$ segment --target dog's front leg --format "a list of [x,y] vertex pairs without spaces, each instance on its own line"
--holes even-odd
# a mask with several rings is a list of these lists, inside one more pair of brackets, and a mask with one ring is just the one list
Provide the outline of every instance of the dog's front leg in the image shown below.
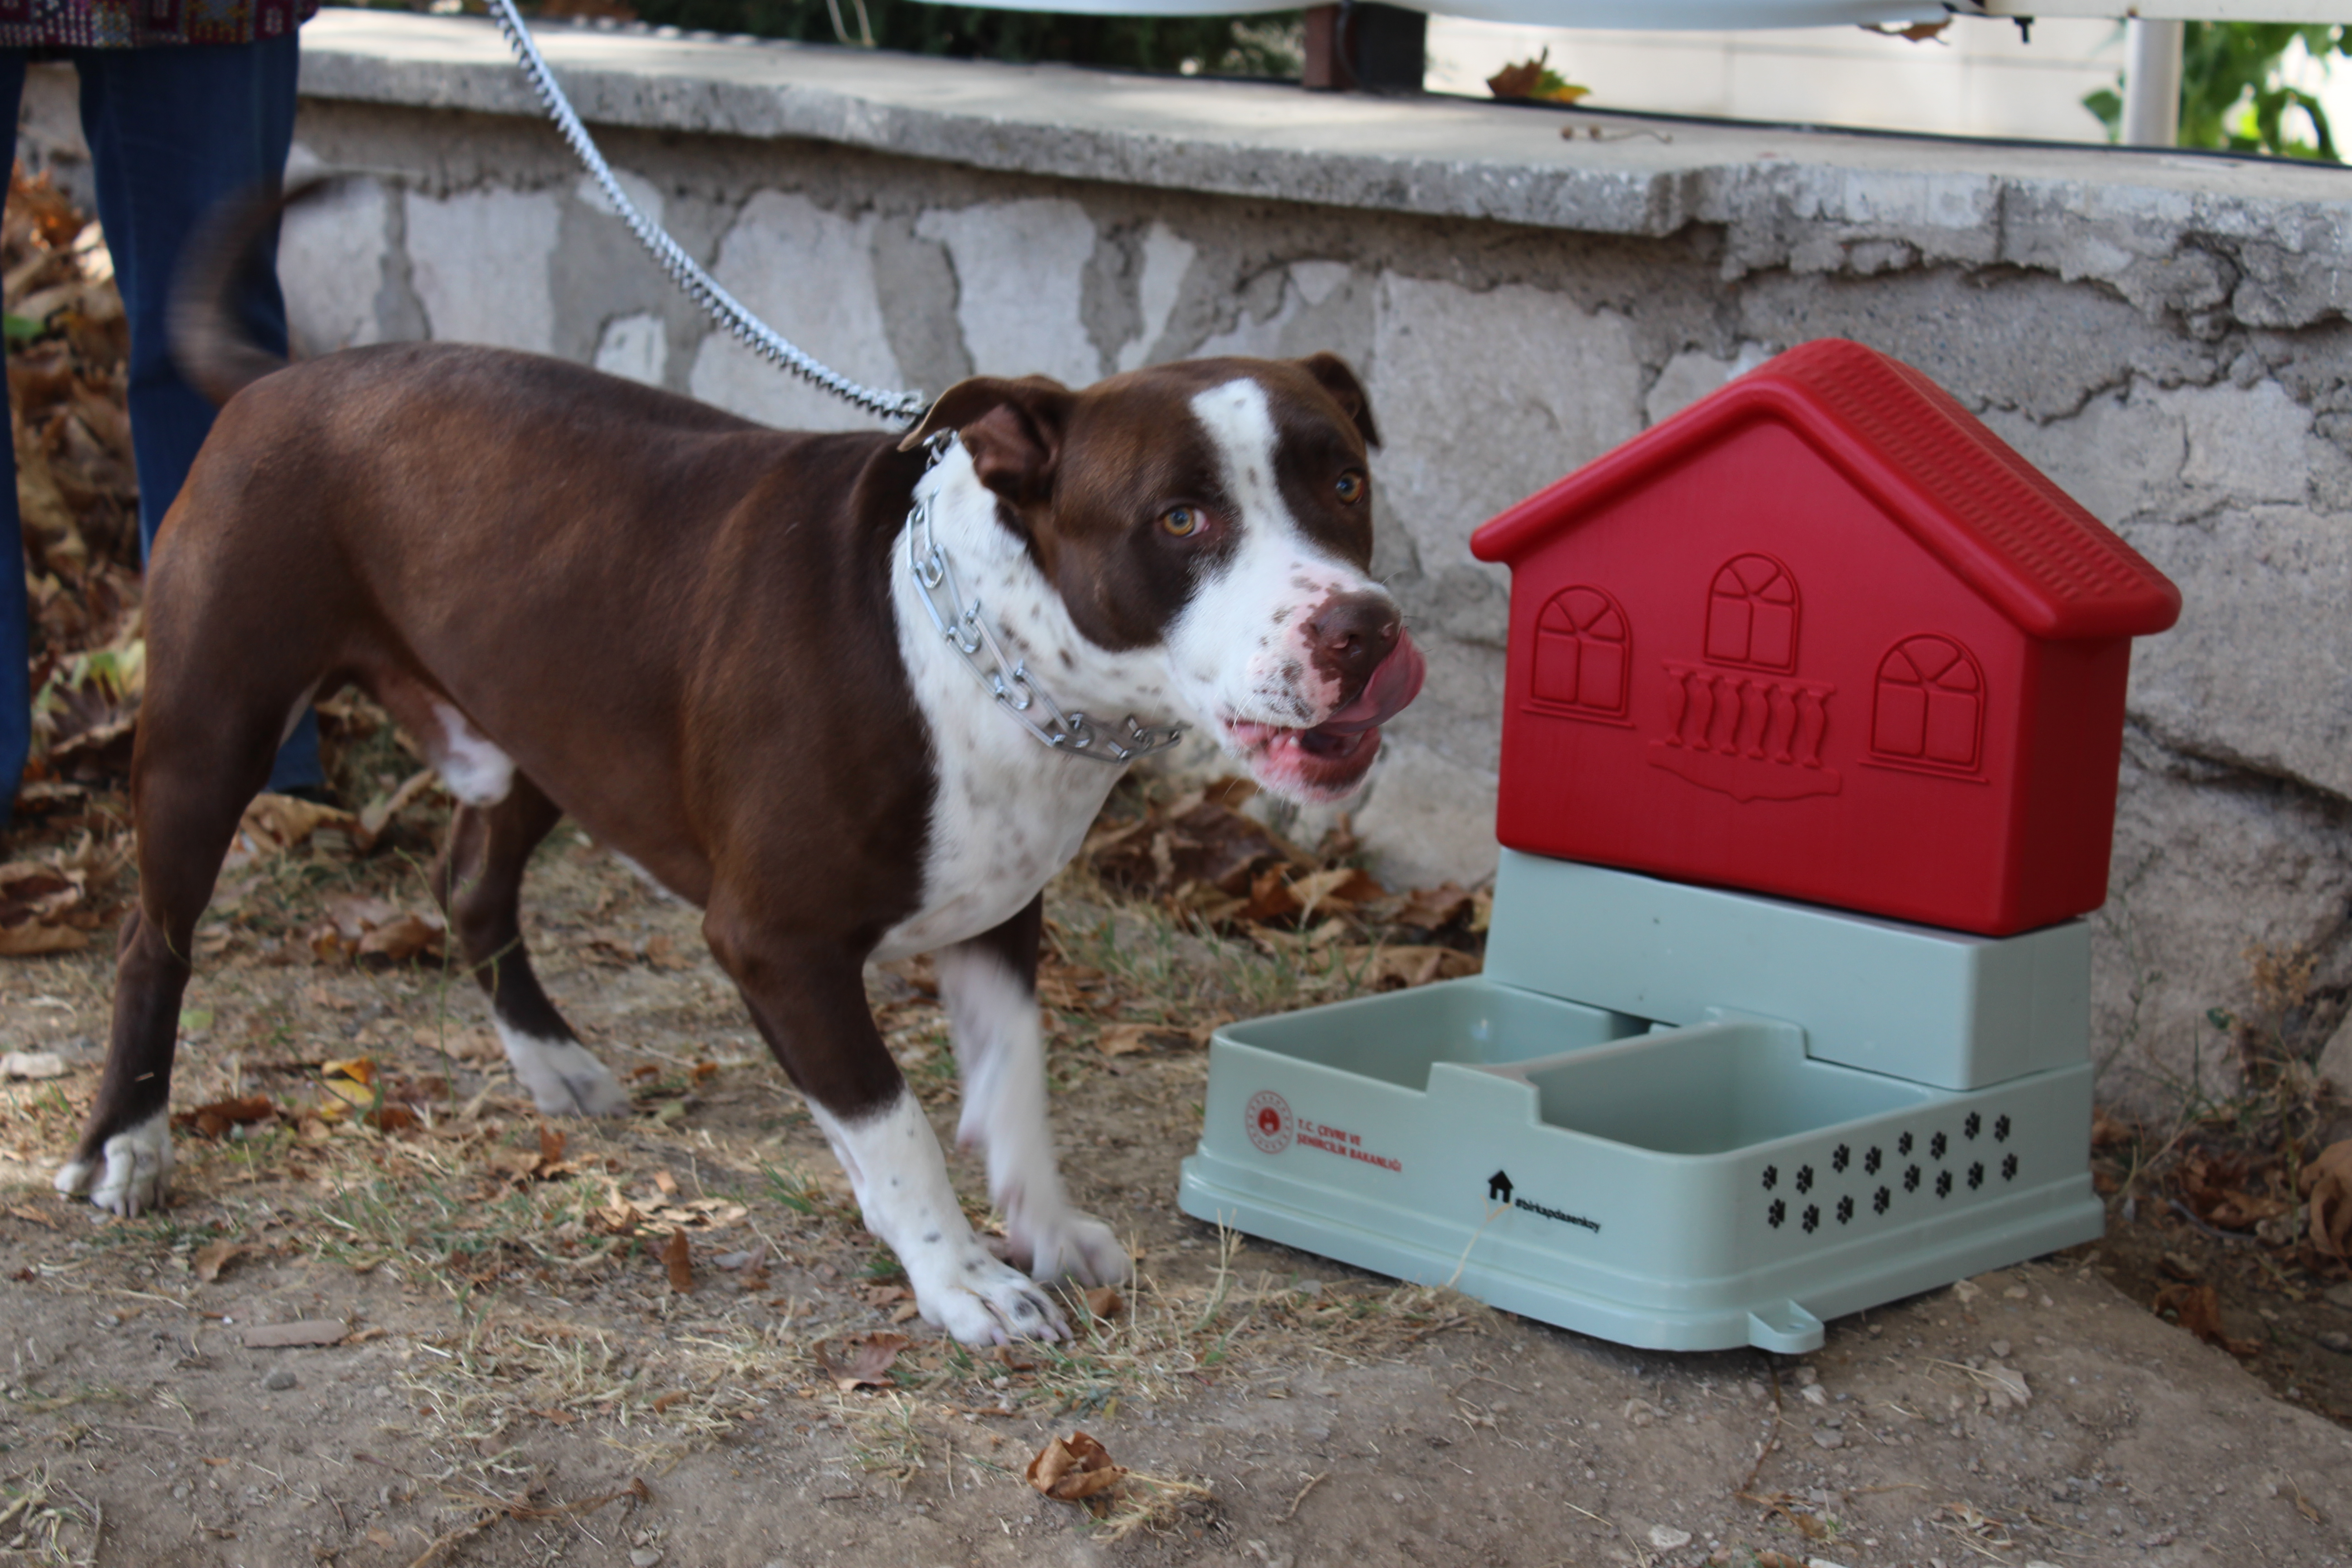
[[802,1091],[852,1184],[867,1229],[891,1248],[906,1270],[922,1317],[966,1344],[1003,1344],[1019,1338],[1066,1339],[1067,1322],[1047,1292],[988,1250],[973,1232],[953,1191],[937,1136],[875,1028],[863,992],[861,956],[835,942],[780,937],[725,913],[716,900],[704,924],[714,953],[735,979],[770,1049]]
[[1046,1111],[1043,1043],[1035,981],[1042,917],[1042,897],[996,931],[934,954],[942,999],[949,1012],[964,1092],[959,1142],[985,1146],[991,1196],[1005,1218],[1012,1259],[1040,1280],[1070,1276],[1089,1286],[1125,1282],[1131,1275],[1131,1260],[1108,1224],[1070,1206],[1060,1175]]

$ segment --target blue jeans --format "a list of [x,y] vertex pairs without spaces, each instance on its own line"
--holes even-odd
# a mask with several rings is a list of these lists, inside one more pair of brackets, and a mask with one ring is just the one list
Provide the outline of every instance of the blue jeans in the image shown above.
[[[181,250],[198,225],[218,204],[282,177],[295,116],[299,38],[292,34],[254,45],[68,50],[79,78],[81,119],[95,168],[99,214],[127,311],[130,333],[129,411],[138,481],[142,559],[211,426],[215,409],[180,377],[170,358],[165,314]],[[28,614],[21,558],[0,571],[0,814],[4,825],[29,750]],[[236,305],[252,339],[283,354],[289,337],[274,266],[242,282]],[[315,717],[307,713],[279,753],[268,787],[280,790],[321,784]],[[13,135],[25,78],[26,52],[0,49],[0,110]],[[0,442],[0,541],[19,538],[13,448]]]

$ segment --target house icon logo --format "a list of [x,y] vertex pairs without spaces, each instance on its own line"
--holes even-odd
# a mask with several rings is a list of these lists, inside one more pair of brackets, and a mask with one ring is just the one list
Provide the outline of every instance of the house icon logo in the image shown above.
[[1506,1172],[1499,1170],[1487,1180],[1488,1198],[1489,1203],[1507,1205],[1511,1202],[1514,1184]]

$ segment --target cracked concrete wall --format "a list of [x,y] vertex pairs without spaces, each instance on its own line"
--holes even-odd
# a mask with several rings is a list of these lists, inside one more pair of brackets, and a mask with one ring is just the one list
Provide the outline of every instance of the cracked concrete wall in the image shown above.
[[[1432,667],[1426,695],[1400,720],[1356,821],[1391,879],[1473,879],[1489,870],[1508,576],[1467,554],[1477,523],[1790,344],[1832,333],[1865,342],[1919,366],[2177,579],[2188,603],[2179,628],[2137,649],[2110,904],[2097,918],[2097,1027],[2109,1095],[2155,1104],[2191,1074],[2227,1081],[2210,1009],[2249,1013],[2252,953],[2314,958],[2311,992],[2280,1021],[2291,1049],[2318,1057],[2352,996],[2352,331],[2340,294],[2344,209],[1962,173],[1855,172],[1769,157],[1676,190],[1687,215],[1647,233],[1599,233],[989,172],[823,143],[610,130],[604,140],[635,196],[756,312],[856,378],[938,391],[963,374],[1045,373],[1073,382],[1189,354],[1342,353],[1364,374],[1386,443],[1376,458],[1382,568],[1412,612]],[[370,172],[289,226],[284,269],[298,335],[310,352],[384,339],[449,334],[553,351],[782,424],[851,429],[865,421],[724,341],[659,274],[535,122],[315,100],[303,107],[299,161]],[[2352,1080],[2352,1030],[2331,1049]]]

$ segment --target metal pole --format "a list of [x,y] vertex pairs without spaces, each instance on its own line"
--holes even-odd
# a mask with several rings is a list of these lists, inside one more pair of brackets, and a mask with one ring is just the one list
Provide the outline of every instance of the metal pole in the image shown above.
[[2179,20],[2153,20],[2135,17],[2126,21],[2126,57],[2121,141],[2125,145],[2167,147],[2178,145],[2184,24]]

